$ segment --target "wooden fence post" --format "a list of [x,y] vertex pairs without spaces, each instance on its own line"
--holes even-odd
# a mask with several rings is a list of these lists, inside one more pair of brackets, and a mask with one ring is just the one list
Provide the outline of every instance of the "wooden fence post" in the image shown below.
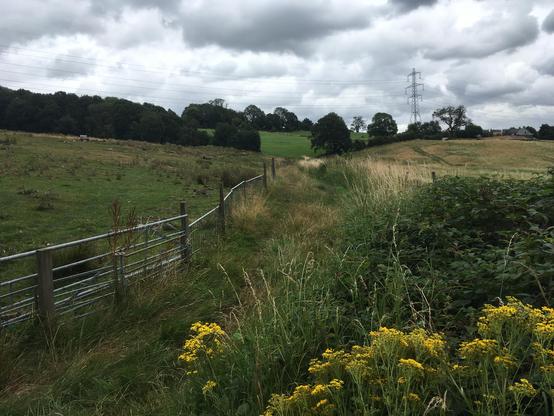
[[276,169],[275,162],[275,158],[272,158],[271,170],[272,172],[272,179],[275,180],[276,176]]
[[268,187],[267,184],[267,164],[264,160],[264,162],[263,169],[264,167],[263,174],[263,182],[264,188],[266,191]]
[[189,224],[186,205],[186,201],[182,201],[180,204],[181,225],[181,236],[180,240],[181,258],[182,262],[189,262],[191,255],[191,249],[189,229]]
[[219,192],[219,221],[220,231],[223,236],[225,233],[225,209],[224,190],[222,182],[220,185]]
[[48,249],[40,249],[36,251],[38,275],[37,273],[37,289],[36,293],[38,314],[42,323],[50,334],[52,330],[55,320],[54,288],[53,285],[53,268],[52,251]]
[[435,171],[433,171],[431,172],[432,180],[433,183],[436,182],[436,175]]

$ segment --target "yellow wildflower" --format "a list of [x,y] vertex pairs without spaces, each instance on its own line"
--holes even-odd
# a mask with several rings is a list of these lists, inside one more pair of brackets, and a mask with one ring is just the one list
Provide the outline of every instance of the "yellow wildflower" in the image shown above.
[[327,387],[326,385],[318,384],[312,388],[311,395],[315,396],[320,395],[326,392],[327,391]]
[[216,382],[212,380],[208,380],[204,386],[202,388],[202,393],[205,394],[206,394],[212,391],[217,385],[217,383]]
[[527,397],[534,397],[537,393],[537,391],[527,379],[522,378],[519,382],[514,383],[513,385],[509,387],[509,390],[516,395]]
[[421,349],[432,357],[437,357],[445,352],[446,342],[441,334],[435,334],[427,335],[426,331],[422,329],[417,329],[410,333],[407,337],[409,341],[413,345],[416,350]]
[[484,357],[482,356],[490,355],[496,352],[498,345],[496,340],[488,339],[476,339],[471,341],[461,343],[459,351],[462,358],[465,359],[470,359],[475,358],[480,359]]
[[338,390],[342,388],[344,384],[344,381],[338,379],[334,379],[332,380],[331,380],[328,386],[332,389]]
[[540,336],[554,336],[554,323],[550,323],[540,322],[536,324],[535,329],[535,333]]
[[547,364],[549,365],[542,366],[541,365],[540,370],[545,373],[550,374],[554,373],[554,365],[552,364]]
[[399,366],[402,367],[411,369],[419,371],[423,371],[424,370],[424,366],[420,363],[417,361],[413,359],[400,359],[399,362]]
[[333,414],[333,410],[335,409],[335,405],[331,404],[328,399],[321,399],[313,408],[316,414],[326,415],[330,415]]
[[500,356],[495,356],[493,361],[496,366],[507,368],[512,367],[516,365],[515,361],[514,360],[511,356],[507,355],[502,355]]
[[401,331],[395,329],[391,329],[386,327],[382,327],[377,331],[373,331],[369,333],[372,338],[374,347],[378,347],[380,346],[384,347],[388,345],[394,345],[402,347],[408,347],[408,343],[406,339],[407,338],[405,333]]
[[179,355],[179,359],[188,364],[195,363],[201,354],[210,357],[214,355],[222,350],[222,338],[226,333],[215,323],[205,323],[196,322],[191,327],[191,332],[193,336],[185,341],[183,348],[183,353]]
[[406,397],[408,401],[417,402],[419,402],[421,400],[418,394],[414,393],[408,393],[408,395]]
[[330,404],[329,403],[328,399],[321,399],[315,406],[317,410],[317,408],[321,408],[326,406]]

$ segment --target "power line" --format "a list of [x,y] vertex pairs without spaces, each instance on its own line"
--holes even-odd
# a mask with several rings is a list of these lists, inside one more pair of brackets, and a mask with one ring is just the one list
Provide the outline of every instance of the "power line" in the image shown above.
[[[191,74],[194,76],[200,76],[219,79],[223,81],[243,81],[256,79],[256,82],[283,83],[301,83],[331,85],[362,85],[374,83],[382,84],[387,83],[395,84],[401,82],[397,80],[377,79],[363,79],[356,81],[350,81],[327,79],[299,79],[295,78],[294,81],[275,79],[275,76],[269,77],[273,79],[260,80],[259,77],[235,77],[223,75],[209,71],[202,71],[183,69],[179,69],[179,75]],[[144,66],[127,63],[117,66],[98,63],[95,59],[65,54],[56,54],[56,60],[61,62],[81,64],[114,69],[120,71],[124,68],[139,72],[154,73],[168,75],[167,68],[145,68]],[[4,50],[0,50],[0,54],[9,55],[9,49],[37,52],[44,53],[44,51],[34,49],[11,46],[0,43],[0,47],[6,48]],[[10,55],[46,59],[51,59],[53,55],[34,55],[17,52]],[[66,59],[62,57],[68,57],[73,59]]]
[[412,83],[406,88],[406,92],[408,95],[408,103],[411,107],[411,114],[410,121],[414,123],[421,121],[421,118],[419,106],[419,102],[423,100],[422,95],[419,91],[420,86],[424,91],[424,83],[417,83],[417,77],[421,78],[421,72],[416,71],[414,67],[411,72],[408,76],[408,82]]
[[[80,92],[86,92],[105,97],[115,94],[142,99],[152,99],[173,106],[178,105],[183,107],[183,100],[178,98],[153,96],[149,95],[135,94],[125,92],[109,91],[79,87],[76,89]],[[363,105],[337,105],[332,103],[326,104],[286,104],[280,103],[268,104],[259,104],[265,107],[272,107],[285,106],[291,108],[307,109],[314,108],[326,108],[357,109],[367,108],[367,104]],[[52,89],[57,89],[61,90],[65,88],[67,91],[67,87],[62,87],[50,84],[35,82],[34,81],[30,82],[8,79],[0,78],[0,81],[26,85],[33,84],[48,88],[47,90],[42,90],[41,93],[51,93]],[[232,104],[245,103],[243,104],[251,103],[251,101],[230,100]]]
[[[201,92],[185,89],[164,88],[165,91],[171,91],[183,94],[198,94],[202,93],[207,94],[234,94],[243,95],[246,93],[258,94],[261,90],[252,90],[235,88],[217,87],[209,87],[190,84],[184,84],[171,82],[171,86],[182,86],[186,88],[192,88],[206,90],[205,92]],[[102,75],[102,84],[136,88],[141,89],[160,90],[160,82],[145,80],[133,79],[108,75]],[[88,76],[80,71],[57,68],[49,68],[48,71],[79,76]],[[29,65],[12,63],[0,62],[0,65],[5,65],[33,69],[44,69],[44,67]],[[0,72],[21,75],[27,75],[37,77],[36,73],[7,70],[0,67]],[[264,93],[261,97],[290,97],[290,94],[282,94]],[[367,94],[347,94],[340,97],[343,98],[358,98],[367,97]],[[133,84],[110,83],[103,80],[109,79],[132,82]],[[370,96],[380,97],[387,94],[370,94]],[[142,86],[145,84],[152,84],[151,85]]]

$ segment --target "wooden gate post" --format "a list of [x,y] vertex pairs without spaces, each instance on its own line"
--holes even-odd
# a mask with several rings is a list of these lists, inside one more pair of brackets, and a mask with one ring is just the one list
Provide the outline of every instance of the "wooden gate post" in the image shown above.
[[180,204],[181,225],[181,233],[180,244],[181,258],[182,262],[189,262],[191,255],[191,248],[189,230],[189,225],[187,211],[186,202],[182,201]]
[[272,179],[275,180],[276,176],[276,171],[275,158],[272,158],[271,170],[272,172]]
[[219,192],[219,225],[221,234],[224,235],[225,233],[225,207],[224,190],[222,182],[220,185]]
[[267,164],[264,160],[263,169],[263,182],[264,188],[266,191],[268,187],[267,184]]
[[50,334],[52,332],[55,320],[54,288],[53,281],[53,268],[52,251],[48,249],[40,249],[36,251],[37,265],[37,285],[36,294],[38,314],[41,322]]

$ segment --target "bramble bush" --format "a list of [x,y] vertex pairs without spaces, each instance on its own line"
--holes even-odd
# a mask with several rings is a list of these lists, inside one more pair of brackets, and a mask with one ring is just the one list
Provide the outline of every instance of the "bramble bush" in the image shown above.
[[[498,297],[517,296],[526,302],[538,305],[547,304],[554,291],[554,176],[552,171],[547,175],[529,180],[491,178],[445,177],[432,184],[420,187],[406,196],[383,203],[382,209],[354,205],[347,222],[348,258],[351,264],[365,263],[361,268],[341,270],[342,278],[337,281],[337,291],[359,318],[384,324],[414,321],[414,317],[453,332],[464,331],[468,316],[475,315],[481,305]],[[403,312],[397,311],[382,322],[384,311],[376,317],[375,310],[392,309],[390,303],[379,308],[377,304],[392,296],[400,304],[405,305]],[[354,296],[349,290],[352,278],[357,281],[356,286],[362,291]],[[359,316],[363,310],[372,310],[367,317]]]

